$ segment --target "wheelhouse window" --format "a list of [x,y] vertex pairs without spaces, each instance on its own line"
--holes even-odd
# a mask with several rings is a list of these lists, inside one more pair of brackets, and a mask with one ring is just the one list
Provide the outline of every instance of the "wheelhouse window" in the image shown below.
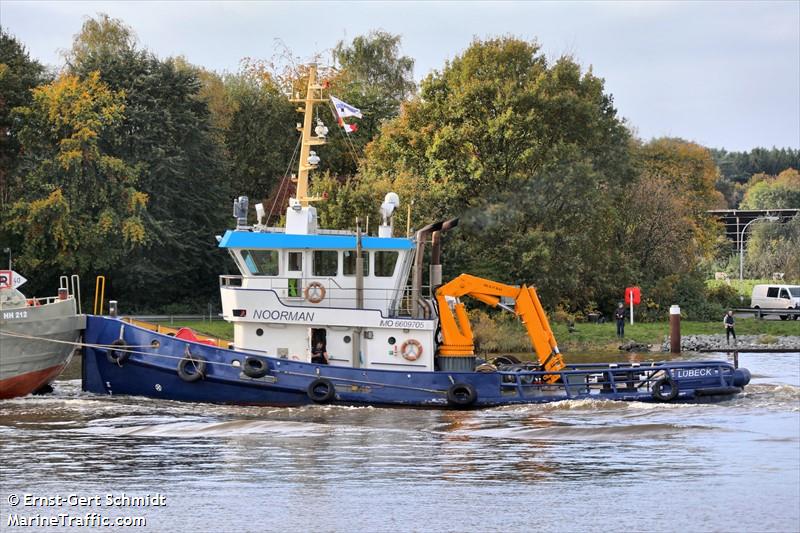
[[376,251],[374,254],[374,275],[380,277],[391,277],[393,274],[399,253],[395,251]]
[[800,297],[800,287],[792,287],[788,289],[790,290],[789,291],[793,298],[794,297]]
[[338,272],[338,251],[321,250],[313,252],[313,276],[336,276]]
[[789,292],[785,289],[781,289],[780,294],[780,298],[785,299],[790,299],[790,297]]
[[252,275],[261,276],[277,276],[279,272],[279,255],[277,250],[242,250],[241,254],[245,264]]
[[772,298],[777,298],[779,293],[779,288],[777,287],[769,287],[767,293],[767,297]]
[[[343,275],[348,276],[352,276],[356,275],[356,264],[357,254],[355,250],[347,250],[343,252]],[[363,276],[369,276],[369,260],[368,253],[362,251],[363,267]]]
[[288,252],[288,265],[287,270],[290,271],[301,272],[303,269],[303,256],[302,252]]

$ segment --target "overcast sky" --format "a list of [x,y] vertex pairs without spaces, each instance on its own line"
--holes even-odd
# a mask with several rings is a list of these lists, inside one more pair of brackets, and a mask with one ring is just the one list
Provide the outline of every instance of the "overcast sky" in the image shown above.
[[730,150],[748,150],[756,146],[800,148],[800,1],[764,2],[536,2],[81,2],[25,2],[0,0],[0,24],[24,43],[32,56],[48,65],[61,65],[59,51],[68,48],[86,16],[102,11],[124,21],[134,29],[141,43],[160,57],[183,55],[191,62],[218,71],[237,71],[241,57],[270,58],[275,52],[278,38],[298,56],[306,58],[335,46],[336,42],[379,28],[402,36],[402,52],[414,58],[417,81],[464,50],[473,39],[507,34],[540,41],[549,58],[569,54],[606,81],[606,91],[613,94],[617,108],[640,138],[675,136]]

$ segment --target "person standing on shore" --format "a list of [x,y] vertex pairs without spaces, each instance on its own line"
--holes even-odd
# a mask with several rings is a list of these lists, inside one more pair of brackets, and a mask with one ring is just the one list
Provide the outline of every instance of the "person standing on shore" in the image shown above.
[[614,318],[616,321],[617,333],[617,337],[621,339],[624,338],[625,314],[625,310],[624,305],[621,301],[614,313]]
[[730,338],[732,335],[735,343],[736,343],[736,336],[734,328],[735,324],[735,319],[732,310],[729,310],[724,317],[723,322],[726,332],[726,340],[727,344],[730,344]]

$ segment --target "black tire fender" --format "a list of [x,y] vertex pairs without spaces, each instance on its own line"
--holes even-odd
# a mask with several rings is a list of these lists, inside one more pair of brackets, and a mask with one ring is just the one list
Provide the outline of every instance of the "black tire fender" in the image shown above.
[[475,389],[473,385],[466,383],[455,383],[448,388],[447,395],[447,399],[449,404],[459,407],[466,407],[470,406],[476,402],[478,397]]
[[335,396],[335,388],[333,384],[329,379],[323,378],[317,378],[310,383],[307,389],[307,395],[314,403],[326,403],[332,400]]
[[[679,393],[679,389],[677,384],[671,376],[666,376],[653,383],[652,388],[652,394],[654,399],[661,402],[669,402],[675,399]],[[669,391],[664,394],[664,386],[669,385]]]
[[201,357],[193,355],[187,353],[179,362],[177,368],[178,376],[184,381],[190,383],[198,381],[205,377],[206,361]]
[[122,366],[128,359],[130,355],[128,344],[122,339],[116,339],[110,345],[116,348],[107,348],[107,359],[110,363]]
[[245,375],[251,378],[260,378],[268,374],[269,368],[266,361],[260,358],[249,356],[245,358],[242,370]]

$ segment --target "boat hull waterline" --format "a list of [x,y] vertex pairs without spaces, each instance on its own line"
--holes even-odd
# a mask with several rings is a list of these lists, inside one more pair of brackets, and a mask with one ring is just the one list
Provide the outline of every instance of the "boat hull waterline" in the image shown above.
[[0,339],[0,400],[27,395],[38,390],[57,377],[70,360],[85,324],[85,316],[76,314],[74,301],[70,299],[39,306],[5,309],[0,312],[0,331],[3,335]]
[[[749,372],[722,361],[643,363],[637,366],[596,364],[570,365],[562,374],[562,383],[548,384],[542,380],[546,373],[529,371],[465,372],[402,372],[321,365],[271,357],[187,341],[141,328],[116,318],[88,316],[83,363],[83,386],[85,391],[101,394],[137,395],[178,401],[275,406],[297,406],[318,403],[383,406],[409,406],[439,408],[475,408],[517,404],[543,403],[572,399],[606,399],[628,401],[660,401],[693,402],[726,399],[739,392],[749,380]],[[242,372],[248,358],[265,363],[266,374],[256,379]],[[196,370],[197,361],[203,361],[201,377],[179,376],[179,366]],[[124,362],[114,362],[109,350],[126,354]]]

